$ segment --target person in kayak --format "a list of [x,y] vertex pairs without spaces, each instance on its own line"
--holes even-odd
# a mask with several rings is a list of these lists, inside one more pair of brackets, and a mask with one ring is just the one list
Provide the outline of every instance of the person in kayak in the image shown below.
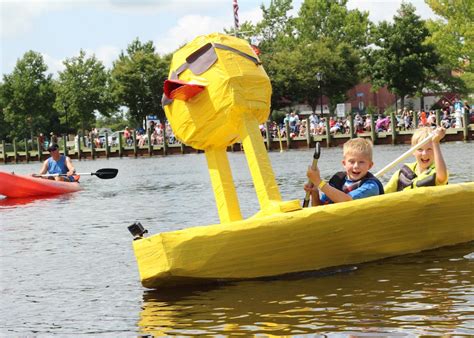
[[343,164],[345,171],[334,174],[328,183],[321,178],[319,168],[314,169],[308,168],[307,175],[311,183],[304,186],[305,191],[311,193],[312,206],[333,203],[337,203],[379,195],[384,193],[383,187],[381,183],[374,175],[369,172],[373,165],[372,156],[372,143],[366,139],[360,138],[356,138],[348,141],[344,144],[343,151]]
[[440,144],[441,139],[445,136],[446,131],[443,127],[439,127],[434,130],[429,127],[421,127],[413,133],[411,141],[413,147],[433,132],[433,136],[431,141],[415,150],[413,154],[417,162],[404,164],[401,169],[395,172],[385,187],[385,192],[388,193],[427,186],[444,185],[448,183],[449,174],[441,151]]
[[64,155],[60,154],[58,145],[53,143],[48,148],[50,155],[48,159],[44,161],[41,169],[39,175],[52,174],[65,174],[68,176],[55,176],[54,179],[58,181],[74,181],[73,173],[75,173],[75,169],[72,163],[70,158]]

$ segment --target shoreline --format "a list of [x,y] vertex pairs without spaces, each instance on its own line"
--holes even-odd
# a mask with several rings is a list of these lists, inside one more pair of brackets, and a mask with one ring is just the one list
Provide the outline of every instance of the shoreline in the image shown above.
[[[270,140],[263,138],[267,151],[276,151],[309,148],[314,148],[316,142],[320,142],[322,147],[335,147],[342,146],[349,138],[360,137],[371,139],[374,145],[401,144],[409,144],[414,130],[408,130],[409,131],[369,132],[353,135],[349,134],[323,135],[313,135],[305,137],[289,138],[274,138]],[[74,160],[91,160],[108,158],[135,157],[157,157],[173,155],[180,155],[194,153],[203,153],[203,150],[198,150],[186,145],[180,143],[174,144],[148,145],[144,147],[132,146],[124,146],[120,138],[118,146],[112,147],[108,146],[104,148],[88,148],[70,149],[64,137],[60,145],[60,152],[68,156]],[[13,151],[5,152],[6,145],[5,141],[2,141],[2,151],[0,154],[1,163],[5,165],[12,164],[35,162],[41,162],[49,157],[49,152],[40,149],[27,151],[19,149],[13,141]],[[469,141],[474,139],[474,125],[470,125],[466,128],[450,128],[446,130],[446,135],[443,142]],[[232,152],[243,151],[241,143],[235,143],[227,147],[227,151]]]

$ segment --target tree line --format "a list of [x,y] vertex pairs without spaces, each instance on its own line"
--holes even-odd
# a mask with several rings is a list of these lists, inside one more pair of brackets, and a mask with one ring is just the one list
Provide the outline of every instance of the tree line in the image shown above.
[[[441,19],[435,20],[423,20],[416,14],[414,5],[402,3],[391,22],[383,21],[376,24],[370,21],[368,12],[347,9],[347,0],[305,0],[296,16],[291,16],[292,0],[273,0],[268,7],[261,5],[262,20],[255,24],[244,22],[237,31],[233,28],[225,29],[226,33],[236,35],[258,46],[262,63],[271,80],[273,90],[271,106],[272,112],[304,101],[315,111],[321,95],[329,97],[331,112],[337,103],[345,101],[347,91],[362,81],[370,82],[375,90],[385,86],[403,102],[406,96],[418,96],[421,100],[425,92],[454,92],[464,95],[473,93],[474,83],[472,58],[474,53],[473,34],[474,2],[467,0],[424,0]],[[28,51],[18,60],[12,73],[4,74],[0,87],[0,139],[27,138],[51,131],[58,133],[85,131],[95,126],[106,126],[122,129],[127,125],[139,127],[147,115],[155,115],[164,120],[164,112],[161,106],[163,83],[168,75],[172,54],[158,55],[152,41],[142,42],[137,38],[128,45],[109,70],[93,55],[88,57],[82,49],[78,55],[63,61],[65,67],[55,79],[50,75],[41,53]]]

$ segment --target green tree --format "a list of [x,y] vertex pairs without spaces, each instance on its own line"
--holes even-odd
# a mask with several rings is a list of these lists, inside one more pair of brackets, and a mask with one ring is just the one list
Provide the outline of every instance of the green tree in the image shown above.
[[5,121],[4,112],[4,110],[6,106],[6,97],[4,92],[6,88],[3,82],[0,82],[0,140],[2,140],[6,139],[8,135],[11,128],[10,124]]
[[[460,74],[461,84],[454,79],[447,77],[447,86],[457,91],[474,92],[474,7],[474,2],[467,0],[424,0],[437,15],[441,16],[444,20],[427,20],[427,26],[431,33],[429,41],[435,45],[440,54],[445,67],[455,71]],[[451,75],[451,72],[445,74]]]
[[255,28],[255,34],[261,42],[259,46],[264,53],[270,53],[284,46],[294,45],[295,19],[289,14],[292,9],[292,0],[273,0],[268,8],[261,4],[262,16],[262,21],[257,24]]
[[84,51],[80,50],[79,56],[64,60],[65,70],[59,73],[59,79],[56,86],[57,98],[55,104],[56,109],[61,112],[61,123],[68,122],[69,128],[84,131],[94,126],[97,113],[107,116],[118,107],[111,98],[110,81],[110,76],[101,61],[97,60],[95,56],[87,57]]
[[96,123],[96,127],[101,128],[103,127],[112,129],[113,130],[122,130],[126,128],[129,124],[129,122],[126,118],[126,113],[120,110],[108,116],[102,116],[98,117]]
[[256,34],[256,29],[255,25],[252,24],[252,22],[246,21],[239,25],[240,26],[238,30],[234,29],[236,27],[224,28],[224,33],[228,35],[236,36],[242,39],[246,39],[250,44],[252,39]]
[[297,87],[296,75],[297,68],[293,66],[297,64],[298,54],[293,50],[279,50],[272,53],[262,53],[261,59],[267,73],[271,81],[272,87],[271,110],[278,110],[288,105],[292,101],[296,101],[297,99],[294,94]]
[[[346,1],[305,0],[299,12],[299,17],[293,19],[288,13],[291,9],[291,1],[280,0],[271,3],[268,9],[262,6],[263,20],[257,25],[258,31],[263,38],[261,59],[271,79],[273,88],[272,109],[279,109],[283,106],[288,104],[288,100],[295,102],[307,102],[315,112],[322,89],[325,96],[329,97],[333,109],[337,102],[345,101],[345,92],[359,81],[360,47],[365,45],[370,24],[367,13],[362,13],[356,10],[350,11],[346,8]],[[323,74],[321,89],[315,75],[319,72]]]
[[289,99],[292,99],[296,82],[291,79],[295,78],[297,69],[289,65],[296,64],[295,58],[298,56],[292,53],[293,49],[291,46],[295,46],[294,31],[294,20],[289,13],[292,9],[292,0],[276,0],[271,2],[268,8],[261,4],[262,16],[262,20],[253,27],[247,26],[245,31],[249,32],[247,36],[248,40],[257,39],[259,42],[258,47],[261,52],[260,58],[272,84],[271,110],[276,110],[280,109],[288,105]]
[[113,64],[112,74],[114,94],[120,104],[124,106],[128,107],[130,117],[137,125],[141,125],[147,115],[157,115],[163,121],[165,118],[164,111],[161,105],[161,100],[163,92],[163,83],[167,78],[171,59],[170,55],[162,57],[155,53],[155,49],[151,41],[142,44],[137,38],[128,47],[125,54],[123,50],[117,61]]
[[296,22],[299,40],[314,41],[322,39],[327,41],[331,41],[336,45],[340,43],[345,43],[357,49],[367,46],[369,37],[369,30],[372,25],[368,17],[369,13],[356,10],[347,10],[347,0],[305,0],[302,5],[299,12],[299,16]]
[[32,138],[39,132],[43,132],[48,129],[54,127],[57,120],[57,112],[54,110],[53,105],[55,98],[53,87],[52,74],[46,74],[47,68],[41,54],[33,51],[28,51],[18,60],[12,73],[8,75],[4,75],[0,93],[1,97],[2,110],[3,118],[10,130],[3,133],[12,138],[23,138],[28,137]]
[[[269,55],[265,55],[264,63],[273,85],[273,109],[278,109],[288,104],[288,100],[295,102],[307,102],[315,113],[319,101],[321,93],[329,98],[331,102],[337,103],[345,101],[345,93],[359,81],[358,68],[360,61],[359,57],[352,47],[344,43],[339,44],[334,48],[332,43],[322,40],[309,44],[303,48],[289,50],[282,50]],[[322,73],[322,80],[320,84],[316,77],[317,72]],[[333,104],[331,110],[336,105]]]
[[[321,56],[320,65],[321,72],[323,73],[322,87],[323,95],[326,95],[329,99],[330,111],[334,111],[337,103],[345,102],[347,98],[346,94],[348,90],[356,85],[360,80],[360,64],[361,62],[359,54],[354,48],[345,42],[343,42],[334,46],[330,43],[326,43],[324,50],[326,52]],[[307,101],[310,102],[310,94],[308,93]]]
[[401,98],[403,108],[405,96],[420,93],[430,77],[434,74],[439,63],[439,58],[433,45],[426,42],[429,32],[424,22],[415,12],[415,6],[403,2],[392,24],[385,21],[381,22],[374,31],[374,47],[369,50],[368,57],[370,67],[366,71],[376,88],[386,85],[390,91]]

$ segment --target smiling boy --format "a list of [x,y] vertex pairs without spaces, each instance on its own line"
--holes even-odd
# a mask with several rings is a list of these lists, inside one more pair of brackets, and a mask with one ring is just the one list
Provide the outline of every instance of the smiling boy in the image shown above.
[[334,175],[328,183],[321,179],[319,169],[308,168],[307,175],[312,184],[306,184],[304,189],[311,192],[313,206],[323,204],[343,202],[378,195],[384,193],[383,187],[380,181],[368,171],[373,167],[372,154],[372,145],[370,141],[362,138],[356,138],[348,141],[344,144],[343,151],[343,165],[346,172],[339,172]]
[[412,146],[417,144],[432,132],[434,133],[431,141],[415,150],[413,154],[417,162],[404,164],[401,169],[395,172],[385,187],[385,193],[400,191],[426,186],[444,185],[447,184],[449,176],[447,169],[440,147],[440,140],[445,136],[446,130],[440,126],[433,131],[430,127],[423,127],[416,130],[413,135],[411,140]]

